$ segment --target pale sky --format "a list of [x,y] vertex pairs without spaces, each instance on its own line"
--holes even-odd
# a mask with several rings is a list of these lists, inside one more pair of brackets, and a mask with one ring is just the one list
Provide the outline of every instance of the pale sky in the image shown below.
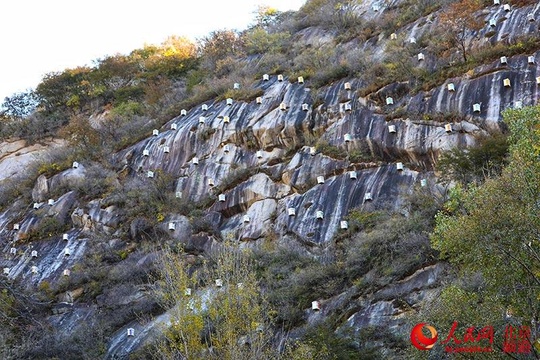
[[202,37],[213,30],[224,29],[232,29],[243,30],[252,22],[258,5],[268,5],[281,11],[298,10],[305,0],[161,0],[144,1],[130,0],[94,0],[86,2],[74,0],[1,0],[0,5],[1,20],[0,26],[0,106],[5,97],[26,89],[35,87],[46,73],[86,65],[91,65],[93,60],[118,53],[126,54],[135,49],[140,48],[145,44],[159,44],[171,35],[183,35],[193,39]]

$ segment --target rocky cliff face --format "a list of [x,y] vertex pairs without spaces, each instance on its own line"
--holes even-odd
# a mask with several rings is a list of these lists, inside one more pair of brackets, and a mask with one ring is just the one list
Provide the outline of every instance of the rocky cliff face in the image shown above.
[[21,172],[24,172],[27,167],[38,158],[46,156],[47,151],[66,144],[60,140],[56,140],[46,144],[36,144],[32,146],[26,146],[26,142],[22,139],[17,141],[6,141],[0,143],[0,182],[14,176]]
[[[347,230],[344,222],[351,209],[401,208],[404,198],[414,187],[437,189],[434,167],[441,152],[457,147],[474,146],[478,138],[503,129],[500,112],[506,108],[536,104],[538,97],[538,53],[509,57],[506,65],[496,61],[479,66],[465,75],[450,79],[428,91],[406,92],[396,97],[396,84],[392,84],[367,97],[360,96],[361,81],[357,79],[342,80],[320,89],[315,97],[308,81],[300,83],[294,79],[279,80],[273,74],[268,81],[260,80],[257,85],[264,93],[261,101],[210,101],[187,110],[187,114],[171,119],[155,134],[113,155],[113,162],[129,178],[139,177],[146,182],[157,181],[164,173],[175,177],[177,197],[207,204],[204,216],[211,221],[214,232],[192,233],[189,221],[180,211],[166,214],[161,226],[165,232],[170,221],[177,225],[171,236],[189,247],[203,251],[215,246],[224,238],[233,238],[250,247],[257,247],[264,238],[273,237],[283,246],[300,249],[317,257],[323,256],[335,242],[336,235]],[[78,169],[70,169],[49,178],[42,176],[37,181],[32,196],[34,203],[23,204],[21,212],[9,207],[0,216],[0,265],[8,279],[21,282],[30,289],[45,283],[58,283],[65,280],[67,272],[92,254],[92,233],[106,234],[107,240],[99,244],[112,252],[130,247],[128,242],[119,239],[117,231],[124,217],[124,210],[101,199],[84,201],[71,191],[48,203],[49,192],[72,179],[85,176],[85,167],[82,163]],[[324,311],[308,317],[322,317],[340,307],[348,316],[341,326],[357,330],[372,324],[398,326],[407,310],[397,303],[396,298],[405,298],[410,307],[433,295],[444,273],[442,264],[435,264],[362,298],[354,298],[345,293],[331,299],[323,299]],[[521,35],[537,33],[537,23],[526,19],[530,12],[540,19],[540,5],[512,9],[509,13],[497,6],[487,7],[480,16],[498,20],[497,26],[480,30],[479,38],[494,42],[509,41]],[[107,335],[109,339],[107,358],[123,358],[142,344],[156,326],[167,321],[167,313],[143,324],[133,317]],[[99,303],[89,306],[77,300],[77,287],[67,289],[49,319],[53,326],[63,329],[78,327],[81,318],[91,318],[100,307]],[[0,181],[26,166],[29,155],[42,149],[38,146],[23,147],[17,143],[2,143],[0,147]],[[60,233],[43,234],[41,241],[24,242],[25,236],[51,218],[65,224],[66,238]],[[411,39],[431,30],[437,23],[423,18],[400,30],[400,36]],[[148,295],[143,288],[125,289],[119,301],[132,307]],[[423,114],[456,113],[461,120],[450,124],[426,119]],[[376,17],[384,11],[384,5],[365,0],[363,7],[367,17]],[[381,37],[375,43],[363,45],[375,53],[383,51],[388,39]],[[429,69],[435,61],[425,49],[426,60],[417,65]],[[142,252],[128,256],[142,265],[148,260]],[[399,107],[405,116],[388,118]],[[135,337],[125,335],[128,326],[136,329]],[[483,37],[487,31],[496,31],[492,38]],[[393,103],[377,101],[392,96]],[[370,10],[374,6],[382,6],[377,14]],[[511,86],[505,86],[503,79],[509,79]],[[108,270],[123,266],[121,261]],[[303,41],[311,41],[309,33]]]

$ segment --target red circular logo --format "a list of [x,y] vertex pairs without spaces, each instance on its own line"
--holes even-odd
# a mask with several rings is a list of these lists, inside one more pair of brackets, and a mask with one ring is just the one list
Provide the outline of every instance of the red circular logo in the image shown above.
[[[420,350],[430,350],[434,345],[436,343],[438,334],[435,328],[424,323],[418,323],[412,330],[410,336],[411,342],[413,346]],[[423,332],[424,327],[428,329],[430,333],[431,337],[426,337]]]

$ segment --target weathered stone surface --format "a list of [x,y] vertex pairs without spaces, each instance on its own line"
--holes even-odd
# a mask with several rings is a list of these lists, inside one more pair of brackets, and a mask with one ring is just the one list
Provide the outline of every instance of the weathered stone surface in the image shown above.
[[63,188],[74,188],[75,185],[84,178],[85,172],[84,166],[81,163],[78,168],[71,168],[63,171],[55,175],[48,179],[43,174],[38,177],[32,191],[32,199],[36,202],[45,202],[49,197],[49,192],[56,192]]
[[86,171],[84,165],[79,163],[78,168],[70,168],[59,173],[53,176],[49,180],[49,187],[52,192],[62,187],[72,188],[85,177]]
[[290,191],[290,187],[282,184],[276,183],[267,175],[263,173],[257,173],[244,182],[237,185],[230,192],[225,192],[226,202],[216,202],[211,208],[211,210],[220,212],[224,217],[228,218],[240,213],[245,212],[255,202],[270,198],[281,198],[287,195]]
[[58,315],[63,314],[72,310],[73,306],[71,303],[66,302],[62,302],[53,306],[52,311],[54,315]]
[[48,212],[47,212],[49,216],[53,216],[62,224],[69,222],[70,218],[70,214],[71,210],[75,207],[78,201],[75,191],[71,191],[56,199],[53,206],[47,205],[45,206],[49,206]]
[[81,297],[84,292],[84,288],[80,287],[73,290],[67,291],[58,295],[57,297],[59,302],[63,303],[74,304],[72,303],[80,297]]
[[69,309],[69,311],[56,314],[49,317],[48,319],[52,326],[56,329],[64,336],[72,336],[74,331],[81,326],[85,327],[88,326],[98,326],[95,320],[97,309],[93,306],[82,306],[75,304],[71,306],[64,304],[59,304],[59,308]]
[[107,207],[102,209],[100,200],[93,200],[88,202],[84,208],[78,208],[74,210],[71,216],[72,221],[77,227],[82,227],[84,231],[102,231],[112,235],[118,226],[119,222],[123,220],[123,212],[113,205]]
[[[79,231],[70,231],[68,234],[68,241],[62,240],[62,234],[45,234],[44,238],[40,241],[35,241],[28,244],[23,244],[19,243],[15,240],[7,245],[7,250],[11,246],[17,247],[17,253],[8,257],[0,258],[0,267],[7,267],[11,268],[9,278],[23,278],[26,286],[31,289],[44,280],[51,282],[62,278],[64,269],[69,269],[75,264],[80,261],[85,252],[87,243],[85,239],[79,239]],[[35,274],[31,272],[32,266],[36,266],[37,270]],[[65,256],[65,250],[68,249],[70,256]],[[32,251],[36,251],[36,257],[32,256]]]
[[37,179],[34,187],[32,191],[32,197],[33,201],[38,202],[45,202],[48,197],[49,188],[48,183],[46,176],[42,174]]
[[369,296],[359,299],[354,306],[359,307],[358,311],[354,312],[348,319],[345,326],[353,328],[356,332],[368,326],[374,326],[383,325],[393,330],[404,323],[405,315],[419,305],[421,301],[434,297],[439,292],[437,288],[445,274],[446,266],[441,263],[418,270],[412,275],[398,282],[391,284]]
[[26,168],[37,159],[46,157],[49,152],[54,149],[65,145],[65,141],[58,139],[47,141],[44,145],[40,144],[27,145],[25,140],[4,141],[0,142],[0,182],[25,171]]
[[[184,216],[177,215],[173,215],[165,220],[161,226],[162,231],[168,232],[171,237],[183,243],[187,241],[190,236],[191,232],[192,232],[190,223],[188,218]],[[175,228],[174,230],[169,230],[169,223],[173,223]]]

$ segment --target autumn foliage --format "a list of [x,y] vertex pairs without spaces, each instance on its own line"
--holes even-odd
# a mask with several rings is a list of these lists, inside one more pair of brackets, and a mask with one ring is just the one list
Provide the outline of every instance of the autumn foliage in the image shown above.
[[471,37],[469,33],[478,30],[483,27],[484,23],[483,19],[478,16],[477,11],[482,8],[482,0],[462,0],[453,3],[441,14],[440,21],[445,32],[445,39],[449,48],[456,48],[460,51],[464,61],[467,61],[468,42]]

